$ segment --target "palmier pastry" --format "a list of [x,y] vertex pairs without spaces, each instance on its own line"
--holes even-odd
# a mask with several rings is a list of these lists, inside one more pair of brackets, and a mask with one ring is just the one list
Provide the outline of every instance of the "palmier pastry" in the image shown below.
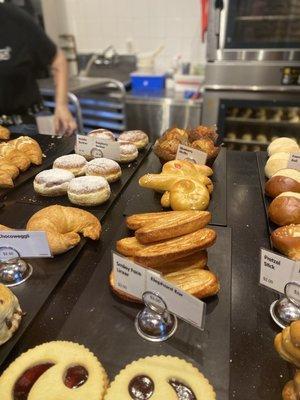
[[200,139],[206,138],[211,139],[215,144],[218,138],[218,134],[216,132],[216,128],[212,127],[202,126],[201,125],[197,127],[188,131],[188,136],[189,140],[191,143]]
[[46,234],[51,252],[54,255],[66,252],[67,251],[77,245],[80,241],[80,234],[93,240],[98,240],[101,233],[101,226],[99,221],[95,216],[88,212],[74,207],[66,207],[58,205],[54,205],[42,209],[33,215],[29,220],[25,229],[32,231],[44,231]]
[[115,137],[113,133],[110,131],[106,129],[95,129],[97,130],[93,130],[88,133],[88,136],[94,137],[98,138],[102,140],[115,141]]
[[145,248],[146,246],[139,242],[136,237],[128,237],[118,240],[116,243],[116,248],[119,253],[125,256],[130,257],[134,257],[137,253],[140,250]]
[[271,156],[276,153],[280,152],[295,153],[299,152],[299,147],[297,141],[293,139],[285,137],[281,137],[272,141],[268,147],[267,152],[268,150],[268,155]]
[[280,194],[284,192],[293,192],[300,193],[300,171],[293,169],[282,169],[277,172],[269,179],[265,185],[265,191],[267,195],[273,198],[277,197]]
[[99,205],[103,203],[109,199],[111,193],[109,184],[105,178],[98,176],[85,176],[79,177],[73,179],[69,184],[67,192],[69,200],[74,204],[85,206],[94,206]]
[[177,219],[177,217],[182,215],[186,212],[178,211],[170,211],[164,212],[154,212],[148,213],[134,214],[126,218],[126,223],[128,228],[134,230],[136,230],[142,227],[158,221],[159,219],[162,224],[163,224],[173,218]]
[[217,157],[219,151],[219,147],[215,147],[214,144],[213,140],[212,140],[208,138],[204,138],[194,141],[190,146],[207,154],[207,158],[208,160],[216,158],[216,155]]
[[68,154],[70,155],[65,155],[57,158],[54,162],[53,164],[53,168],[64,169],[74,174],[74,176],[80,176],[85,174],[85,168],[87,163],[86,159],[82,156],[77,154]]
[[299,261],[300,259],[300,223],[295,225],[291,225],[285,226],[278,228],[272,232],[271,237],[272,242],[275,248],[292,260]]
[[274,199],[271,203],[268,210],[268,214],[270,219],[276,224],[281,226],[285,225],[294,224],[300,224],[300,193],[288,192],[283,192]]
[[10,133],[9,129],[5,127],[0,125],[0,140],[8,140],[10,137]]
[[205,377],[191,364],[183,360],[176,357],[166,356],[153,356],[135,361],[124,368],[111,384],[104,399],[107,400],[128,400],[139,399],[162,400],[216,400],[216,395],[213,388]]
[[288,162],[290,155],[290,153],[286,152],[279,152],[274,154],[268,159],[268,160],[265,166],[265,174],[267,178],[271,178],[274,174],[280,170],[285,169],[287,168]]
[[114,182],[121,178],[122,172],[122,171],[119,165],[116,161],[110,159],[104,158],[97,158],[87,163],[85,171],[86,175],[99,176],[103,177],[104,178],[109,182]]
[[74,179],[74,175],[70,171],[54,168],[49,170],[45,170],[36,175],[33,184],[35,192],[39,193],[40,195],[47,196],[57,196],[66,195],[68,187],[71,180]]
[[0,378],[0,386],[1,400],[14,400],[19,399],[42,400],[56,400],[60,399],[71,400],[103,400],[108,384],[108,380],[107,375],[103,367],[96,357],[87,349],[83,346],[76,343],[64,341],[53,341],[37,346],[18,357],[4,372]]
[[[18,328],[20,324],[22,316],[22,311],[19,304],[18,300],[11,290],[4,285],[0,283],[0,345],[8,341],[12,337],[14,333]],[[2,230],[1,226],[0,230]],[[1,389],[0,392],[2,394]]]
[[138,156],[138,151],[137,147],[133,144],[120,144],[120,158],[119,162],[122,163],[128,163],[134,161]]
[[141,149],[145,147],[149,143],[149,139],[147,134],[140,130],[133,130],[131,131],[127,131],[120,134],[118,138],[118,142],[129,143],[133,144],[138,148],[136,149]]
[[26,155],[30,160],[31,164],[38,165],[42,164],[42,151],[38,142],[30,137],[26,136],[21,136],[16,139],[9,142],[9,144],[13,145],[16,149],[26,154]]

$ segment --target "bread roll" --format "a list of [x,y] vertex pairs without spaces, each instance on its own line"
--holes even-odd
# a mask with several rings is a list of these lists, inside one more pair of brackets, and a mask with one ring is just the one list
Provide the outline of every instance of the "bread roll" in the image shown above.
[[269,207],[268,212],[269,218],[276,224],[281,226],[285,225],[294,224],[300,224],[300,193],[288,192],[283,192],[272,201]]
[[272,232],[271,237],[272,242],[275,248],[292,260],[299,261],[300,259],[300,224],[296,225],[291,225],[285,226],[278,228]]
[[274,174],[280,170],[285,169],[287,168],[288,162],[290,155],[290,153],[286,152],[279,152],[274,154],[268,159],[268,160],[265,166],[265,175],[269,178],[271,178]]
[[271,142],[267,149],[269,157],[276,153],[283,152],[294,153],[299,152],[299,147],[297,141],[293,139],[285,137],[281,137],[281,138],[276,139]]
[[265,191],[267,195],[273,198],[277,197],[280,194],[284,192],[293,192],[300,193],[300,171],[293,169],[281,169],[272,176],[265,185]]

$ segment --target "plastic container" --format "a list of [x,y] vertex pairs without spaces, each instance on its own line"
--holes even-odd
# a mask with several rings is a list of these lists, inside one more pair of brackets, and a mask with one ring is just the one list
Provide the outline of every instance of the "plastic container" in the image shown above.
[[137,91],[157,91],[164,90],[165,86],[165,81],[166,79],[165,74],[148,74],[140,73],[136,72],[138,73],[133,73],[131,74],[131,78],[132,90]]

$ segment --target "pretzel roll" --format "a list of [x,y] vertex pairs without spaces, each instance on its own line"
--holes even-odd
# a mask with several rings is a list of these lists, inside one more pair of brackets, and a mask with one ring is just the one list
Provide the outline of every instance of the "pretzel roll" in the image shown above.
[[182,179],[173,185],[170,191],[170,202],[172,210],[204,210],[208,207],[210,198],[208,189],[203,184],[190,180],[186,179]]
[[74,207],[66,207],[58,205],[54,205],[42,209],[33,215],[29,220],[25,229],[32,231],[43,231],[46,233],[50,249],[53,255],[63,253],[77,245],[80,241],[80,234],[93,240],[98,240],[101,233],[101,226],[99,221],[95,216],[88,212]]
[[265,166],[265,174],[267,178],[271,178],[274,174],[280,170],[285,169],[287,168],[288,162],[290,155],[290,153],[286,152],[279,152],[274,154],[268,159],[268,160]]
[[297,141],[293,139],[286,137],[281,137],[276,139],[271,142],[267,149],[269,157],[276,153],[281,152],[285,152],[292,153],[299,152],[299,147]]
[[300,260],[300,224],[296,225],[290,225],[281,227],[272,232],[271,237],[272,242],[275,248],[285,255],[289,258],[296,261]]
[[281,169],[272,176],[265,185],[265,191],[267,195],[273,198],[277,197],[280,194],[284,192],[293,192],[300,193],[300,171],[293,169]]
[[272,201],[269,207],[268,212],[269,218],[276,224],[281,226],[285,225],[294,224],[300,224],[300,193],[288,192],[283,192]]

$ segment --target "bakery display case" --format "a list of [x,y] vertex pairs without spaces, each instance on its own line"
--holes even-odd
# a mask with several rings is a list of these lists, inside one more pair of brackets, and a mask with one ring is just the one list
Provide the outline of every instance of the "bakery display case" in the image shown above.
[[[58,149],[29,176],[3,195],[0,216],[0,225],[13,228],[38,227],[44,218],[52,219],[51,213],[71,208],[73,212],[68,212],[69,223],[78,210],[87,215],[75,219],[88,226],[97,218],[101,228],[99,240],[82,239],[71,249],[50,259],[32,259],[33,275],[23,284],[10,288],[20,303],[13,302],[19,326],[10,339],[0,346],[0,398],[11,400],[7,385],[13,385],[14,393],[25,395],[34,390],[40,395],[44,379],[51,376],[51,385],[55,385],[54,395],[67,394],[71,390],[81,394],[78,399],[109,399],[119,397],[138,399],[137,392],[150,399],[163,390],[161,397],[180,399],[182,395],[198,398],[227,400],[233,398],[270,400],[279,398],[285,383],[294,376],[289,365],[279,357],[272,343],[279,330],[269,316],[269,305],[279,297],[275,292],[269,291],[258,284],[259,255],[260,247],[270,248],[267,219],[261,196],[261,187],[256,155],[252,152],[233,151],[217,145],[218,139],[209,128],[199,127],[188,132],[173,128],[153,146],[144,142],[135,160],[121,165],[121,177],[110,163],[102,164],[95,160],[84,163],[84,176],[69,147]],[[204,331],[179,318],[177,331],[171,338],[161,343],[149,342],[138,335],[133,322],[144,306],[131,300],[111,282],[112,250],[128,254],[133,245],[135,259],[162,274],[165,280],[203,301],[206,306]],[[106,173],[111,191],[109,200],[93,206],[87,201],[83,210],[81,205],[72,203],[72,193],[48,171],[54,161],[59,168],[66,168],[69,175],[83,175],[72,179],[90,178],[88,173]],[[174,160],[177,146],[187,140],[210,153],[209,166],[195,165],[185,160]],[[183,201],[166,201],[168,194],[172,197],[183,190],[178,177],[185,181],[184,191],[192,187],[197,189],[195,195],[208,193],[209,201],[197,205],[198,210],[180,210]],[[230,104],[227,110],[229,118],[239,118],[238,112],[246,113],[248,107],[235,111],[236,105]],[[59,215],[54,225],[58,235],[62,234],[63,216]],[[63,383],[58,384],[55,371],[66,366]],[[45,363],[44,352],[53,354],[55,366]],[[35,376],[32,390],[23,382],[28,377]],[[195,274],[195,253],[185,254],[185,250],[197,249],[197,269]],[[5,334],[10,325],[0,319],[0,333],[2,322]],[[182,272],[182,259],[190,263],[186,271]],[[275,111],[265,106],[267,117],[272,117]],[[77,233],[81,230],[77,225],[69,231]],[[115,174],[113,178],[108,175],[107,169]],[[159,222],[153,223],[153,212]],[[24,314],[19,318],[19,305]],[[16,358],[15,368],[9,367]],[[58,189],[60,196],[52,197]],[[146,218],[147,224],[138,226]],[[99,135],[110,135],[102,130]],[[41,148],[46,139],[41,137]],[[111,385],[105,396],[109,381]]]

